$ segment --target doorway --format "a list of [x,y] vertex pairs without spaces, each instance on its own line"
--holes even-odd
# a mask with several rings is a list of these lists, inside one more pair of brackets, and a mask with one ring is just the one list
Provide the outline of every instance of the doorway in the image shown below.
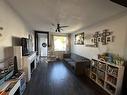
[[41,57],[47,57],[48,48],[47,45],[47,34],[42,33],[38,33],[38,51],[40,52],[38,52]]
[[49,41],[49,32],[37,31],[35,31],[35,51],[37,51],[37,54],[41,57],[47,57],[48,53]]

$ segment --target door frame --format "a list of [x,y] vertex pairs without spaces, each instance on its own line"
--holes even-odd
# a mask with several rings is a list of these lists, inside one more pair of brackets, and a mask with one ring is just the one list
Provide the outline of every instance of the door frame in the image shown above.
[[34,34],[35,46],[35,51],[37,51],[37,56],[38,54],[38,44],[39,46],[38,39],[38,33],[41,34],[39,33],[46,34],[47,34],[47,45],[49,48],[49,32],[45,31],[42,31],[34,30]]

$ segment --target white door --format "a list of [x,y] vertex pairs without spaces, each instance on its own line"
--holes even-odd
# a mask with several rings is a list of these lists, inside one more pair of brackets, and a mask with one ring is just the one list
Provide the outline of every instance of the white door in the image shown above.
[[47,34],[41,33],[38,34],[39,48],[39,55],[43,57],[47,56],[47,50],[48,52],[47,43]]

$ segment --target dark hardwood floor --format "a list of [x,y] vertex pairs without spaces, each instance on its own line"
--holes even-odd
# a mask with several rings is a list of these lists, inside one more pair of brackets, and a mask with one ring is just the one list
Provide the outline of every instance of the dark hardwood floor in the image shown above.
[[24,93],[24,95],[105,95],[101,92],[98,91],[100,90],[97,90],[95,85],[86,79],[85,78],[83,79],[79,78],[74,74],[61,62],[48,63],[41,62],[37,67],[37,69],[33,72],[31,80],[27,85],[27,87]]

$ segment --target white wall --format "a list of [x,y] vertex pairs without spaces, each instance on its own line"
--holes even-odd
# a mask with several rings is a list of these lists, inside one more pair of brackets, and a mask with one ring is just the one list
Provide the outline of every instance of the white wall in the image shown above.
[[4,47],[11,46],[12,46],[12,36],[17,37],[28,37],[28,35],[29,31],[20,17],[18,17],[18,15],[6,4],[4,0],[0,0],[0,27],[2,27],[5,29],[1,30],[0,29],[0,34],[1,32],[2,36],[0,36],[0,59],[3,59],[4,57],[4,51],[3,53]]
[[80,55],[91,59],[92,58],[97,57],[97,54],[99,54],[107,51],[108,49],[108,51],[113,53],[118,54],[123,57],[123,56],[125,57],[126,54],[126,58],[127,58],[127,53],[125,54],[125,50],[127,52],[127,41],[126,43],[127,39],[127,12],[123,12],[125,13],[122,13],[116,16],[114,16],[108,19],[90,27],[86,28],[87,29],[83,29],[80,31],[77,32],[84,32],[88,34],[89,33],[93,33],[93,34],[97,31],[101,31],[105,29],[108,29],[114,32],[113,34],[115,37],[115,41],[112,43],[107,44],[109,45],[99,45],[99,47],[98,48],[90,47],[85,47],[85,45],[74,45],[74,37],[75,33],[72,34],[71,39],[72,37],[71,42],[72,42],[71,45],[71,52],[75,53]]
[[125,47],[124,53],[126,53],[124,55],[127,60],[127,26],[126,28],[126,36]]

